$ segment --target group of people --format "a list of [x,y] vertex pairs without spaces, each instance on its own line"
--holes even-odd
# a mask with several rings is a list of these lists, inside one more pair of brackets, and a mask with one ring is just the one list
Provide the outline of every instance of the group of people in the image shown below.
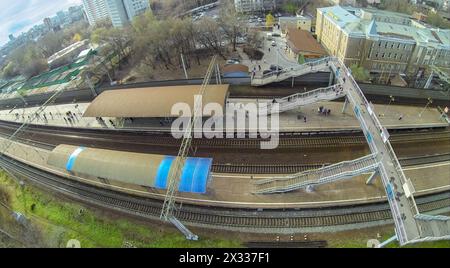
[[64,118],[63,118],[66,124],[74,125],[75,123],[79,122],[79,119],[76,114],[72,112],[70,110],[66,112]]
[[331,110],[329,109],[327,109],[322,106],[321,105],[318,109],[318,113],[322,115],[329,116],[331,112]]
[[336,92],[336,96],[339,96],[339,94],[342,94],[344,90],[343,86],[340,84],[338,85],[334,87],[333,86],[333,91]]

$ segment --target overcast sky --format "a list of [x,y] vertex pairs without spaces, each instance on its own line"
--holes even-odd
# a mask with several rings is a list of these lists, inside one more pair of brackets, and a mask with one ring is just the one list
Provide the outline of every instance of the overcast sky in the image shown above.
[[8,40],[9,35],[11,32],[15,36],[19,35],[21,32],[25,32],[35,25],[41,23],[45,17],[50,17],[55,15],[57,11],[64,10],[73,5],[80,5],[83,0],[0,0],[0,45],[4,45]]

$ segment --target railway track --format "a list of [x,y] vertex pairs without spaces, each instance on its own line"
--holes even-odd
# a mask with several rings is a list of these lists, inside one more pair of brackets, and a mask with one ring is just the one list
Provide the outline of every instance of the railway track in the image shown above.
[[[215,163],[212,167],[212,172],[217,173],[242,174],[290,174],[302,172],[310,170],[318,169],[328,165],[330,165],[333,163],[307,164],[278,165],[276,164],[270,165],[230,164],[225,164]],[[444,154],[431,155],[416,157],[400,158],[399,161],[402,166],[413,166],[436,163],[441,162],[450,161],[450,153]]]
[[[307,209],[303,210],[287,209],[256,210],[252,209],[240,209],[183,205],[177,209],[175,213],[176,217],[188,225],[208,228],[261,233],[290,233],[299,232],[303,228],[314,228],[344,226],[363,226],[368,223],[377,224],[384,224],[389,223],[392,217],[387,202],[353,206],[344,206],[332,208]],[[66,179],[32,167],[3,155],[0,159],[0,164],[18,176],[26,179],[37,185],[79,201],[136,217],[154,220],[159,219],[162,204],[162,200],[152,199],[128,195]],[[419,210],[423,213],[450,207],[450,191],[416,198]]]
[[[213,173],[236,174],[290,174],[302,172],[309,170],[318,169],[334,163],[301,164],[246,164],[214,163],[211,170]],[[435,163],[440,162],[450,161],[450,153],[445,154],[428,155],[417,157],[410,157],[400,158],[399,160],[402,166],[411,166]],[[52,144],[18,137],[16,141],[35,147],[47,150],[52,150],[56,147]],[[0,137],[7,138],[5,135],[0,133]]]
[[259,241],[255,241],[245,242],[243,245],[248,248],[324,248],[328,245],[327,241],[321,240],[317,241],[301,241],[279,242]]
[[[170,133],[165,133],[146,131],[109,130],[101,129],[96,130],[88,129],[75,129],[59,127],[51,127],[30,125],[21,136],[24,137],[35,137],[35,140],[54,142],[51,144],[58,145],[60,141],[67,141],[66,143],[71,144],[75,142],[79,144],[87,144],[95,142],[102,143],[112,142],[117,145],[123,145],[126,147],[138,146],[169,147],[174,147],[178,148],[180,144],[180,140],[173,138]],[[359,131],[352,131],[348,133],[334,133],[310,135],[305,135],[305,133],[287,132],[280,134],[279,147],[275,150],[296,149],[307,149],[336,148],[354,146],[366,146],[366,141],[364,135]],[[233,150],[252,149],[259,150],[262,139],[239,139],[194,139],[192,146],[198,149],[222,149]],[[393,132],[391,135],[391,141],[394,145],[399,144],[426,142],[433,141],[433,142],[448,141],[450,136],[450,130],[446,130],[424,131],[425,130],[409,133],[397,133]],[[13,133],[20,124],[0,120],[0,132],[6,135]],[[72,143],[68,142],[72,139]]]

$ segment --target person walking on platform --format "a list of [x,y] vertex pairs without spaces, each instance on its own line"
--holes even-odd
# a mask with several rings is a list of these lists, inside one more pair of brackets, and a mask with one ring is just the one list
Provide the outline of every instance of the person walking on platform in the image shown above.
[[331,110],[329,108],[327,111],[327,115],[329,116],[331,112]]
[[305,115],[304,117],[304,123],[308,122],[307,121],[307,119]]

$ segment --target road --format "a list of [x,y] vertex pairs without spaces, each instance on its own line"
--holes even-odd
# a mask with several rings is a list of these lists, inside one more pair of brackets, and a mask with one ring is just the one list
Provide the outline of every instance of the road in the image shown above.
[[[272,37],[271,40],[266,37],[264,39],[262,50],[264,54],[263,58],[259,61],[243,60],[242,63],[249,66],[249,70],[256,70],[256,75],[262,75],[263,71],[269,70],[271,65],[277,65],[283,68],[283,69],[295,67],[299,65],[297,61],[291,58],[285,53],[286,45],[286,38],[281,36],[281,31],[275,28],[274,31],[269,33],[275,33],[279,35],[278,37]],[[275,46],[272,45],[273,41],[275,41]],[[260,70],[259,66],[261,66],[261,70]]]

